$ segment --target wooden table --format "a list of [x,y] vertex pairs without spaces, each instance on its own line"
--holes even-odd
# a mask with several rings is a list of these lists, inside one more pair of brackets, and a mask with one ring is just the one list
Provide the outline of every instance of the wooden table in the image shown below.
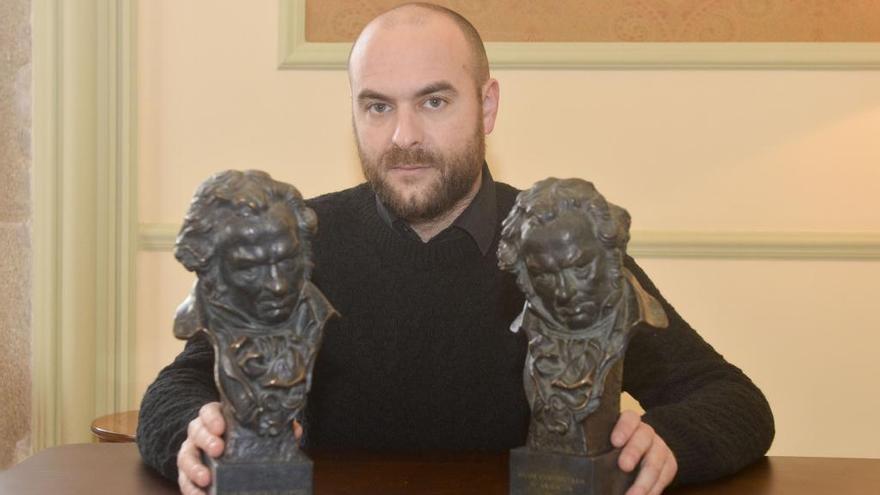
[[138,410],[131,410],[99,417],[91,423],[90,429],[100,442],[134,442],[138,421]]
[[[507,456],[483,454],[428,454],[413,456],[360,453],[313,452],[315,463],[315,495],[391,495],[406,494],[507,495]],[[176,485],[161,478],[143,465],[134,444],[106,444],[63,445],[41,452],[0,474],[0,494],[177,494]],[[779,494],[810,495],[880,495],[880,459],[858,459],[770,457],[733,477],[708,484],[670,489],[665,493],[675,495],[775,495]]]

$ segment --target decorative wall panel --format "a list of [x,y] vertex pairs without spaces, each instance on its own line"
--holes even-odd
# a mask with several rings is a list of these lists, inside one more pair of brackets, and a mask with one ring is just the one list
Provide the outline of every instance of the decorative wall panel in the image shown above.
[[[873,0],[558,0],[482,0],[478,2],[467,0],[438,0],[434,1],[461,13],[475,24],[485,41],[498,42],[853,42],[880,41],[880,3]],[[348,42],[354,39],[364,24],[380,12],[404,2],[397,0],[306,0],[306,40],[312,42]]]
[[[880,68],[880,4],[875,0],[485,0],[435,0],[466,15],[482,33],[493,68],[561,69],[576,68],[643,68],[851,69]],[[399,0],[279,0],[279,69],[344,69],[351,43],[364,24],[378,13],[403,2]]]

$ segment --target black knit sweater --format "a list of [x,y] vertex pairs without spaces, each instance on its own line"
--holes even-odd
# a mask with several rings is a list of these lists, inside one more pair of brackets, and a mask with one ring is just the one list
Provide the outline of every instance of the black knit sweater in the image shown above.
[[[511,333],[508,326],[522,308],[523,300],[512,275],[499,271],[495,254],[499,233],[485,257],[465,231],[451,227],[427,243],[401,237],[378,216],[373,191],[364,185],[308,201],[319,217],[319,233],[313,244],[316,262],[313,280],[343,316],[327,324],[303,423],[307,446],[405,450],[424,449],[505,450],[525,443],[529,412],[521,384],[526,348],[525,335]],[[678,483],[713,479],[736,471],[766,453],[774,434],[772,414],[762,394],[740,370],[728,363],[703,341],[663,298],[642,270],[628,257],[626,264],[645,288],[662,302],[670,318],[670,328],[658,332],[648,327],[637,329],[625,358],[624,386],[648,412],[643,417],[671,447],[679,464]],[[213,379],[213,350],[204,338],[192,339],[171,365],[163,369],[142,400],[137,438],[144,460],[170,479],[176,479],[175,455],[186,434],[186,426],[204,403],[218,399]],[[504,218],[515,200],[516,189],[497,183],[498,218]]]

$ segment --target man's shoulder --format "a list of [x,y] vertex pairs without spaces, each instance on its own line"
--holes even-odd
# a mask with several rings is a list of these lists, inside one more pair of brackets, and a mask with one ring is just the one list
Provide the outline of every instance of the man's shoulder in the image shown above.
[[352,229],[366,221],[370,211],[376,211],[369,207],[375,203],[375,197],[369,185],[365,183],[354,187],[322,195],[306,200],[306,204],[314,211],[318,218],[318,235],[316,240],[335,238],[339,235],[350,235]]
[[497,194],[507,197],[511,197],[515,198],[516,196],[521,190],[515,187],[503,182],[495,181],[496,191]]
[[331,219],[340,220],[351,217],[357,217],[363,214],[366,207],[375,201],[372,190],[367,182],[354,187],[334,192],[328,193],[306,200],[306,204],[313,209],[320,219]]
[[342,208],[351,204],[351,203],[361,201],[372,196],[372,191],[368,183],[363,183],[356,186],[338,191],[327,193],[305,200],[306,204],[313,209],[329,209]]
[[522,191],[506,183],[495,181],[496,199],[498,206],[498,210],[501,215],[500,221],[504,218],[513,206],[517,196]]

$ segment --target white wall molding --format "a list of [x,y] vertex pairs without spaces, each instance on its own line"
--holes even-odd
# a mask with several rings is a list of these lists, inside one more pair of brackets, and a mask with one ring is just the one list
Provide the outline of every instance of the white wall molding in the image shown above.
[[[537,43],[513,42],[487,42],[486,49],[493,68],[530,69],[654,69],[658,68],[721,69],[880,69],[880,43],[795,43],[783,42],[769,43],[737,42],[728,43],[712,42],[686,43],[682,42],[574,43],[541,42]],[[279,69],[345,69],[351,43],[307,42],[305,35],[306,0],[279,0]]]
[[98,0],[97,82],[99,99],[97,103],[98,149],[98,253],[96,300],[97,306],[97,411],[112,412],[131,409],[137,401],[134,388],[135,293],[137,228],[136,109],[136,2],[132,0]]
[[[696,258],[717,259],[862,260],[880,260],[880,233],[851,233],[819,232],[813,233],[791,232],[705,232],[683,231],[634,231],[632,235],[629,252],[637,258]],[[179,226],[174,224],[144,223],[139,226],[139,249],[147,251],[172,251]]]
[[633,231],[630,253],[637,257],[652,258],[757,259],[802,260],[880,260],[880,233],[802,232],[704,232],[670,231]]
[[132,403],[133,278],[136,231],[134,168],[134,0],[85,0],[73,3],[62,0],[34,0],[34,159],[33,190],[34,200],[33,377],[33,447],[35,451],[57,444],[90,441],[89,424],[96,415],[129,408]]
[[152,251],[173,251],[176,237],[181,226],[175,224],[159,223],[142,223],[139,228],[138,243],[139,250]]
[[57,443],[60,435],[60,372],[59,359],[60,353],[61,255],[61,241],[60,222],[62,205],[60,195],[62,174],[60,161],[62,136],[61,115],[63,104],[59,83],[63,76],[61,45],[63,38],[60,7],[57,3],[43,0],[33,2],[33,82],[34,86],[33,127],[34,148],[32,186],[34,202],[33,248],[32,349],[32,450],[37,451]]

